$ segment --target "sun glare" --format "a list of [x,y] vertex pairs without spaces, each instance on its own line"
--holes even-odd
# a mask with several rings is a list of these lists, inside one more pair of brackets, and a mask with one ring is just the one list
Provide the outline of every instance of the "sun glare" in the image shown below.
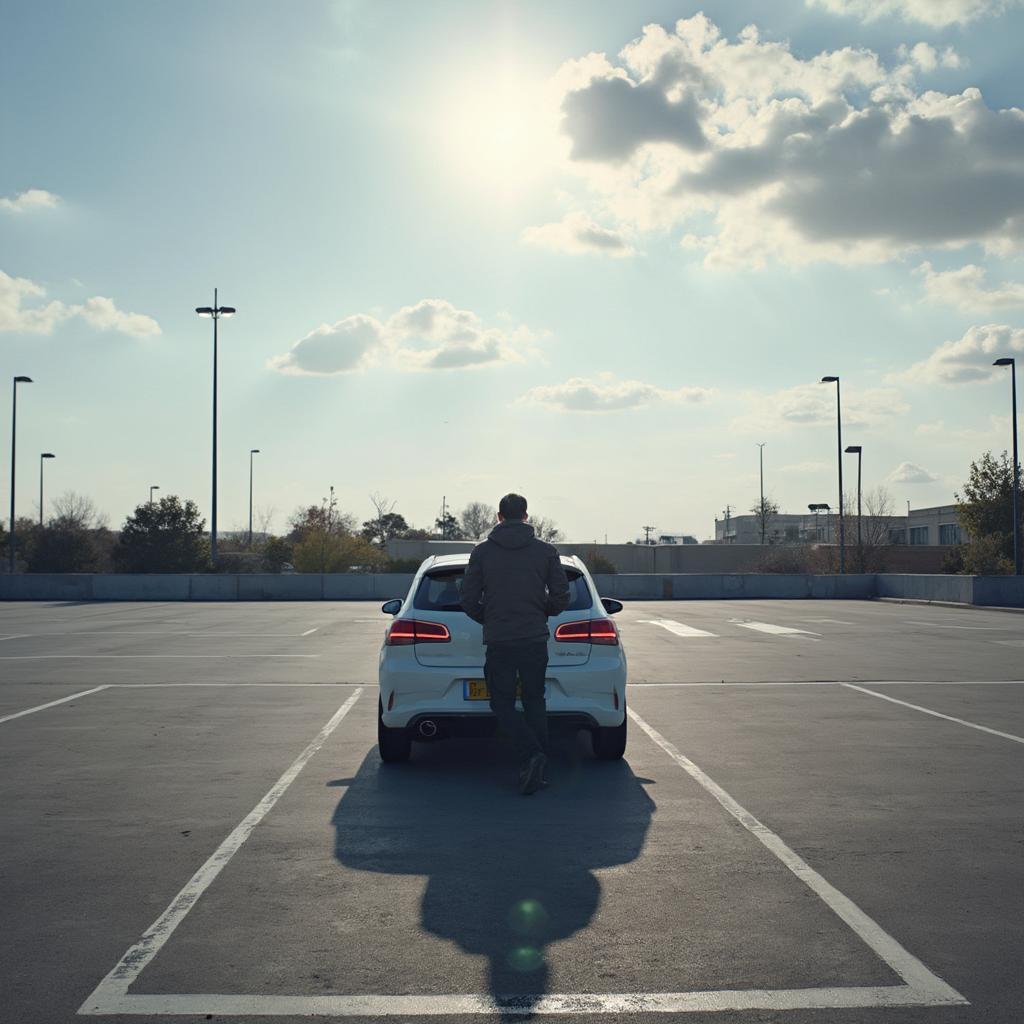
[[484,189],[510,195],[523,191],[550,171],[556,151],[557,112],[553,110],[548,83],[543,74],[533,73],[518,65],[506,64],[461,76],[450,84],[442,97],[439,111],[441,144],[446,162],[453,172]]

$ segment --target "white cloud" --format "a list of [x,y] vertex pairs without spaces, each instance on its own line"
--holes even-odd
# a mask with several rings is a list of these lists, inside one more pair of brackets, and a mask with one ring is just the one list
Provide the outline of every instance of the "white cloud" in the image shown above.
[[1020,0],[805,0],[807,6],[820,6],[834,14],[853,16],[867,22],[894,15],[906,21],[917,21],[936,28],[957,24],[963,25],[978,18],[1000,14],[1010,7],[1018,4]]
[[930,262],[925,261],[914,272],[922,276],[927,300],[935,303],[951,305],[966,311],[1024,306],[1024,284],[1011,282],[989,288],[985,286],[986,269],[970,263],[958,269],[947,271],[935,271]]
[[636,252],[625,240],[621,233],[601,226],[580,211],[566,214],[561,221],[525,228],[521,239],[528,244],[563,252],[576,253],[592,252],[621,257],[633,256]]
[[23,302],[42,298],[46,294],[43,287],[27,279],[12,277],[0,270],[0,331],[50,335],[57,325],[77,316],[99,330],[112,331],[136,337],[156,335],[161,333],[158,323],[147,315],[120,311],[111,299],[99,296],[89,298],[82,304],[68,305],[56,299],[44,305],[24,306]]
[[158,323],[147,315],[122,311],[116,308],[112,299],[106,297],[96,296],[86,300],[83,305],[72,307],[73,314],[80,316],[94,327],[101,330],[110,330],[136,337],[143,337],[157,335],[161,333]]
[[909,462],[903,462],[888,475],[887,479],[889,483],[920,484],[936,482],[939,478],[919,465]]
[[952,385],[987,380],[1004,371],[992,365],[995,358],[1024,354],[1024,330],[999,324],[970,327],[960,339],[943,343],[931,355],[892,377],[893,381],[936,383]]
[[17,213],[28,212],[35,210],[55,207],[59,201],[59,197],[45,190],[32,188],[17,194],[13,198],[5,197],[0,197],[0,210],[4,210]]
[[[742,395],[742,404],[747,411],[732,421],[730,428],[733,433],[754,434],[787,430],[795,427],[836,428],[836,395],[834,386],[816,382],[768,393]],[[845,389],[842,395],[842,418],[844,427],[867,428],[877,426],[908,410],[899,392],[891,388]]]
[[693,386],[669,389],[636,380],[615,380],[611,374],[604,373],[594,378],[571,378],[562,384],[537,386],[525,394],[519,401],[552,406],[566,411],[602,413],[645,406],[664,401],[670,402],[699,403],[707,400],[714,394],[712,389]]
[[386,365],[399,370],[435,370],[472,368],[522,361],[533,345],[534,335],[524,327],[498,328],[485,326],[474,312],[458,309],[444,299],[425,299],[414,305],[401,308],[385,321],[363,314],[350,316],[332,325],[324,324],[293,344],[289,351],[268,360],[268,367],[279,372],[295,375],[330,375],[361,371],[376,365]]
[[729,42],[703,14],[667,29],[651,24],[612,61],[602,53],[566,63],[555,77],[568,149],[567,166],[582,178],[604,228],[633,239],[641,232],[681,228],[685,245],[705,248],[707,264],[757,266],[773,260],[796,264],[822,259],[843,263],[884,261],[924,247],[955,247],[978,241],[997,251],[1013,250],[1024,238],[1024,110],[991,110],[975,88],[956,95],[917,90],[917,78],[939,68],[961,66],[958,54],[922,43],[901,50],[891,64],[870,50],[848,47],[803,58],[793,54],[786,43],[762,39],[752,25]]

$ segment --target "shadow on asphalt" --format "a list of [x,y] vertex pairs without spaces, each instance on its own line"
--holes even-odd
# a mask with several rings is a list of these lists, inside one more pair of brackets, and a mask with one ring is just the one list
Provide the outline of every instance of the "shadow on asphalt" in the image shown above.
[[410,763],[382,766],[373,748],[353,778],[329,783],[348,787],[334,814],[337,860],[347,867],[380,874],[425,876],[428,880],[421,904],[421,928],[489,961],[490,992],[503,1007],[505,1020],[529,1015],[534,1002],[549,991],[548,947],[588,927],[599,907],[602,887],[592,871],[635,861],[643,847],[655,805],[643,787],[652,781],[635,776],[627,761],[601,762],[593,758],[586,735],[554,735],[549,770],[550,787],[531,797],[521,797],[514,785],[518,769],[511,752],[501,741],[458,740],[416,745]]

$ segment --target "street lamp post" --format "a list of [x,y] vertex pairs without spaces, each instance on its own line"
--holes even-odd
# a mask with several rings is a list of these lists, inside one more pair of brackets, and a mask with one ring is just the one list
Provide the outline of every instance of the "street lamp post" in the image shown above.
[[16,456],[16,418],[17,384],[22,383],[33,383],[32,378],[25,376],[14,376],[13,381],[11,450],[10,521],[9,546],[9,570],[12,575],[15,571],[16,557],[15,514]]
[[765,533],[766,521],[764,503],[764,486],[763,463],[763,447],[767,444],[765,443],[758,443],[759,453],[760,489],[760,503],[759,510],[760,514],[761,536],[761,545],[765,544]]
[[1013,525],[1014,568],[1016,576],[1022,574],[1021,528],[1019,503],[1020,495],[1018,445],[1015,358],[1008,357],[995,360],[993,365],[1000,366],[1010,365],[1011,371],[1012,431],[1013,485],[1012,505]]
[[253,537],[253,455],[260,453],[260,449],[250,449],[250,468],[249,491],[249,519],[248,546],[251,550]]
[[211,562],[216,566],[217,552],[217,393],[218,371],[218,320],[222,317],[228,317],[236,313],[236,308],[218,305],[218,293],[215,287],[214,305],[210,307],[196,307],[195,312],[201,317],[213,319],[213,389],[212,412],[212,491],[211,514]]
[[152,505],[153,503],[153,491],[160,489],[159,485],[151,485],[149,488],[149,504]]
[[839,376],[826,376],[820,379],[822,383],[836,383],[837,409],[837,435],[839,502],[838,509],[840,556],[840,574],[845,573],[845,545],[844,512],[843,477],[842,460],[843,448],[842,441],[840,381]]
[[39,527],[43,527],[44,516],[43,512],[44,504],[43,470],[44,460],[52,459],[56,456],[52,453],[41,453],[40,458],[40,476],[39,499],[40,514],[39,515]]
[[808,509],[815,514],[815,519],[816,523],[815,532],[820,535],[820,528],[817,524],[818,520],[818,512],[823,511],[826,513],[826,520],[825,541],[827,544],[828,538],[828,515],[830,511],[830,506],[826,503],[812,503],[808,505]]
[[857,536],[858,558],[858,571],[864,572],[862,542],[862,508],[861,504],[862,488],[861,484],[862,480],[861,468],[862,464],[862,446],[852,445],[845,448],[845,453],[857,454],[858,458],[857,483]]

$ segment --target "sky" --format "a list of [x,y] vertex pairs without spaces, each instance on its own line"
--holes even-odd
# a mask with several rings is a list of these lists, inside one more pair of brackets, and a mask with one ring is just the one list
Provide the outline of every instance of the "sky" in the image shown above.
[[[864,490],[885,486],[895,510],[951,503],[976,456],[1010,447],[1010,381],[994,358],[1024,355],[1024,68],[1019,59],[1024,7],[1018,0],[808,0],[689,2],[307,0],[301,5],[247,0],[0,3],[0,375],[33,377],[18,389],[17,514],[38,515],[39,454],[47,450],[46,501],[68,490],[91,496],[116,528],[155,485],[210,512],[212,327],[193,310],[218,298],[239,311],[219,328],[219,529],[247,524],[250,449],[255,448],[255,508],[279,531],[297,506],[319,503],[333,485],[340,508],[367,520],[373,494],[387,497],[412,525],[428,527],[441,511],[519,491],[571,541],[633,541],[646,525],[708,539],[726,506],[744,513],[759,500],[759,444],[763,443],[765,491],[786,513],[837,500],[836,389],[819,378],[840,376],[844,445],[862,444]],[[8,509],[10,384],[0,386],[3,509]]]

